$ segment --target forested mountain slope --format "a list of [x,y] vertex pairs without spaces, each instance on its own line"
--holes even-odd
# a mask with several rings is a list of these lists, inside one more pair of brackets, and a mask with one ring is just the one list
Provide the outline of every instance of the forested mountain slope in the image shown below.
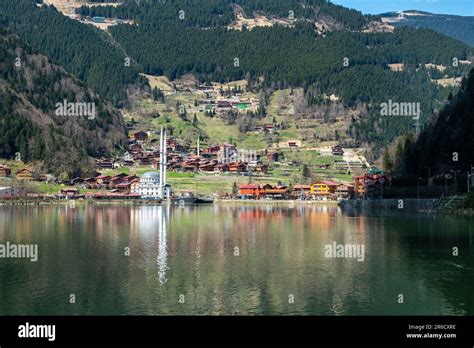
[[121,105],[127,98],[127,91],[139,88],[145,82],[140,79],[138,69],[132,64],[126,67],[125,60],[125,54],[111,39],[107,34],[96,28],[82,24],[63,15],[52,6],[41,6],[33,0],[0,0],[0,21],[2,25],[18,35],[28,44],[50,58],[53,62],[65,67],[71,73],[84,82],[101,96],[106,97],[117,105]]
[[470,73],[468,78],[464,80],[459,92],[456,96],[449,98],[449,102],[440,113],[420,136],[416,142],[405,147],[403,161],[400,162],[399,172],[407,174],[415,174],[420,175],[426,171],[426,168],[431,168],[431,173],[447,172],[453,168],[461,169],[463,173],[471,170],[471,165],[474,165],[474,68]]
[[[14,159],[19,152],[22,161],[27,162],[41,161],[45,171],[60,175],[72,177],[81,174],[91,173],[92,168],[90,156],[97,157],[108,155],[116,149],[124,149],[127,145],[126,132],[121,115],[101,98],[95,95],[62,68],[51,63],[47,58],[23,43],[17,36],[0,29],[0,158]],[[57,115],[58,103],[64,103],[64,99],[72,104],[76,102],[93,104],[95,109],[95,117]]]
[[[130,20],[135,24],[119,24],[108,28],[108,32],[103,32],[63,16],[51,7],[37,7],[32,0],[21,0],[14,2],[0,0],[2,21],[27,41],[51,57],[104,96],[116,102],[126,97],[126,89],[139,84],[138,71],[153,75],[166,75],[171,81],[189,73],[197,76],[199,82],[224,82],[246,78],[249,86],[270,94],[276,90],[292,87],[303,87],[305,103],[310,107],[319,103],[327,103],[323,95],[334,95],[347,107],[363,110],[360,117],[352,119],[347,133],[357,144],[373,151],[372,159],[381,154],[381,149],[406,131],[413,129],[414,121],[409,117],[381,117],[380,105],[389,101],[420,104],[421,111],[420,124],[426,123],[445,101],[449,93],[456,90],[455,85],[443,85],[436,82],[442,79],[450,80],[465,75],[474,56],[474,49],[463,43],[428,29],[405,28],[385,29],[379,17],[363,15],[359,12],[335,5],[325,0],[204,0],[144,1],[126,0],[119,6],[81,7],[77,12],[84,16],[100,16]],[[232,25],[238,20],[263,16],[271,26],[235,29]],[[128,55],[138,65],[127,68],[122,60]],[[463,64],[453,64],[453,60],[468,62]],[[401,69],[392,69],[391,65],[398,65]]]
[[[413,128],[413,121],[408,118],[380,118],[380,104],[389,101],[421,103],[421,123],[425,122],[440,104],[444,102],[452,88],[438,86],[433,79],[463,76],[467,71],[464,65],[453,66],[453,59],[466,60],[473,56],[474,50],[465,44],[428,29],[402,28],[384,32],[371,32],[366,30],[369,23],[383,24],[378,17],[368,16],[322,0],[303,1],[299,0],[228,0],[153,2],[140,2],[126,0],[122,6],[82,7],[79,11],[80,15],[113,17],[134,20],[135,25],[119,25],[109,29],[113,37],[140,65],[145,73],[153,75],[165,75],[172,80],[188,73],[195,74],[201,82],[247,79],[250,84],[276,89],[303,85],[309,104],[317,101],[320,94],[335,95],[347,106],[364,106],[367,110],[365,118],[354,120],[349,130],[352,137],[361,144],[373,148],[379,156],[378,148],[389,143],[400,134]],[[228,25],[236,20],[236,7],[246,19],[262,15],[269,20],[275,18],[286,20],[286,25],[275,24],[270,27],[257,27],[230,31]],[[403,64],[403,71],[392,71],[388,64]],[[426,67],[426,63],[444,67],[442,71]],[[292,21],[287,20],[291,13],[295,14]]]

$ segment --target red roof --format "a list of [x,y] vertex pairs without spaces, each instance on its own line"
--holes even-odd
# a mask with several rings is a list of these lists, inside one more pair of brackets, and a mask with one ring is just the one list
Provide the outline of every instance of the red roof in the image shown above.
[[256,184],[245,184],[243,185],[239,185],[239,189],[259,189],[260,187],[260,185]]
[[294,190],[301,189],[310,189],[311,186],[310,185],[298,184],[296,186],[295,184],[293,188]]
[[126,188],[130,186],[130,183],[122,183],[115,186],[118,188],[126,187],[124,188]]
[[324,180],[326,181],[321,181],[318,183],[322,183],[329,186],[339,186],[340,184],[341,183],[332,182],[334,181]]

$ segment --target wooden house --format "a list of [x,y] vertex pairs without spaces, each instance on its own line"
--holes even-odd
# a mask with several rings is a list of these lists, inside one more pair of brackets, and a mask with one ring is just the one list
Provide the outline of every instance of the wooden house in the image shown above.
[[110,183],[111,177],[109,176],[103,175],[99,175],[101,176],[96,177],[96,181],[98,185],[103,186],[108,186]]
[[0,165],[0,177],[10,177],[11,175],[11,168],[7,166],[3,165]]
[[85,178],[84,180],[84,184],[87,189],[94,189],[98,187],[97,181],[95,177],[91,177],[89,178]]
[[232,173],[242,173],[247,172],[247,165],[241,162],[233,162],[229,164],[229,171]]
[[268,165],[264,164],[259,164],[255,166],[255,172],[260,173],[266,174],[268,171]]
[[299,184],[297,184],[293,186],[292,194],[295,196],[307,195],[308,194],[311,192],[311,185]]
[[258,184],[243,184],[245,185],[240,185],[238,186],[239,190],[239,194],[242,196],[248,196],[254,198],[259,198],[263,192],[260,185]]
[[17,171],[15,176],[17,180],[32,181],[34,180],[33,173],[32,171],[26,168],[25,168]]
[[137,131],[139,132],[134,132],[131,137],[133,140],[138,141],[147,141],[148,139],[148,133],[143,131]]
[[337,197],[346,199],[353,198],[355,193],[354,188],[354,186],[345,184],[343,184],[338,186],[335,192]]
[[337,146],[332,147],[331,152],[332,150],[332,155],[338,156],[342,156],[344,153],[344,152],[341,146],[339,145],[335,145]]

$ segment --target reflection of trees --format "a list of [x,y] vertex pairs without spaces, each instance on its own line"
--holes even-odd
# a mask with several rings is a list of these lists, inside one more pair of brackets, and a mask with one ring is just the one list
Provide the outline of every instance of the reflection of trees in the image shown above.
[[[426,314],[445,314],[456,315],[465,314],[474,315],[474,299],[472,295],[474,286],[474,263],[473,252],[474,226],[471,218],[455,216],[431,215],[425,214],[416,216],[409,216],[404,219],[393,220],[389,227],[390,234],[401,230],[405,231],[399,237],[399,243],[405,247],[406,258],[410,264],[410,282],[415,286],[426,288],[426,293],[422,293],[424,301],[419,301],[418,306],[422,307],[422,302],[431,302],[424,305]],[[453,246],[458,247],[459,253],[458,257],[453,256]],[[433,296],[432,291],[438,292],[439,296]]]
[[[397,215],[372,217],[368,214],[344,214],[335,206],[307,205],[291,208],[279,206],[213,206],[207,207],[127,206],[77,206],[73,208],[64,206],[0,207],[0,239],[38,242],[40,246],[40,261],[36,265],[16,262],[0,267],[0,314],[329,314],[437,314],[442,307],[453,313],[472,312],[473,261],[467,257],[472,251],[472,229],[469,221],[461,218],[424,218],[417,220]],[[364,244],[366,261],[324,258],[324,244],[339,243]],[[67,294],[75,292],[79,302],[73,307],[67,303]],[[460,245],[459,259],[449,257],[452,245]],[[397,293],[405,293],[405,304],[402,308],[396,302]],[[177,301],[181,293],[187,298],[183,305]],[[289,294],[295,295],[295,304],[288,303]],[[123,255],[127,246],[131,249],[130,258]],[[234,247],[239,247],[240,256],[234,256]]]

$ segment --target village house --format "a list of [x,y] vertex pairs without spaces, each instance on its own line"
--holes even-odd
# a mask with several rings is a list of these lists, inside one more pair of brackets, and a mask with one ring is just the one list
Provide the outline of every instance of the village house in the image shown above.
[[116,162],[112,159],[96,159],[96,163],[98,167],[98,168],[103,169],[113,169],[114,167],[114,162]]
[[229,172],[229,164],[223,163],[218,163],[214,168],[214,173],[222,173]]
[[62,188],[59,193],[61,195],[66,197],[67,198],[77,198],[75,197],[79,195],[79,191],[77,188],[71,187],[67,187],[69,188]]
[[298,197],[305,196],[309,195],[311,190],[311,185],[299,184],[297,184],[293,186],[292,194],[294,197]]
[[0,177],[10,177],[11,175],[11,170],[8,166],[2,165],[0,165]]
[[122,162],[122,166],[127,167],[131,167],[135,166],[135,161],[131,159],[124,159]]
[[74,186],[79,186],[84,184],[84,179],[83,179],[79,177],[75,178],[71,180],[71,185]]
[[278,199],[286,199],[288,198],[289,190],[287,186],[285,185],[277,185],[265,184],[262,188],[263,193],[262,191],[263,196],[267,198]]
[[301,141],[297,140],[288,140],[287,143],[287,147],[292,148],[302,147],[300,146],[302,145]]
[[218,101],[217,102],[217,108],[226,109],[230,109],[232,108],[232,104],[228,101],[222,100]]
[[245,163],[239,162],[231,162],[233,163],[229,163],[229,172],[234,173],[243,173],[248,171],[247,166]]
[[143,151],[143,147],[139,144],[135,143],[129,146],[130,150],[130,151],[135,152],[139,152]]
[[0,187],[0,199],[9,199],[21,197],[25,195],[25,193],[23,189],[12,187]]
[[145,156],[139,159],[139,164],[143,166],[151,166],[153,162],[153,159],[149,157]]
[[30,170],[26,168],[25,168],[17,171],[15,176],[17,180],[33,181],[34,179],[33,172]]
[[121,183],[114,186],[116,192],[123,194],[127,194],[131,193],[131,183]]
[[97,185],[104,187],[110,186],[109,185],[111,178],[110,176],[102,175],[96,177],[96,181]]
[[268,152],[267,155],[267,159],[272,162],[279,162],[280,160],[281,154],[277,152]]
[[87,189],[94,189],[98,187],[97,181],[95,177],[90,177],[92,178],[85,178],[84,180],[84,184]]
[[267,174],[268,170],[268,165],[264,164],[259,164],[254,167],[254,171],[258,173]]
[[131,138],[136,141],[147,141],[148,139],[148,133],[143,131],[133,132]]
[[338,198],[349,199],[354,197],[354,186],[345,184],[343,184],[338,186],[335,192]]
[[335,192],[337,188],[341,184],[332,181],[326,180],[325,181],[321,181],[313,184],[311,186],[310,193],[311,195],[315,195],[317,197],[328,197],[331,195],[335,194]]
[[242,185],[238,186],[239,191],[239,195],[242,196],[252,198],[256,198],[256,199],[260,198],[260,197],[263,192],[260,185],[258,184],[246,184]]
[[333,147],[332,146],[331,153],[332,151],[332,155],[339,156],[345,155],[344,154],[344,152],[341,146],[339,145],[337,145]]

